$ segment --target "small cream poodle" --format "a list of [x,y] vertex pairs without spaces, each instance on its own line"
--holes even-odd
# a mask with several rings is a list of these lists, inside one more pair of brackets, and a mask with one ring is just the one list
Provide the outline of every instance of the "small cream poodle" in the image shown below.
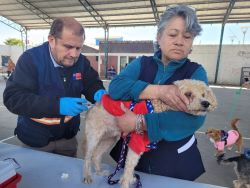
[[[106,110],[103,100],[102,103],[98,103],[90,109],[88,111],[86,115],[85,128],[83,138],[83,142],[81,146],[85,154],[84,166],[83,173],[84,171],[83,179],[84,183],[88,184],[92,182],[91,164],[93,161],[95,168],[97,175],[108,175],[108,171],[101,171],[101,161],[103,153],[109,149],[119,138],[121,136],[121,132],[116,123],[115,116]],[[195,80],[190,80],[186,79],[186,80],[175,81],[174,83],[180,90],[191,102],[187,107],[190,114],[197,115],[204,115],[208,112],[212,111],[216,108],[217,104],[216,98],[213,92],[204,82]],[[140,158],[144,151],[136,152],[129,148],[127,153],[124,172],[119,182],[122,188],[129,188],[130,184],[134,183],[135,180],[134,175],[134,170]],[[160,112],[170,110],[175,110],[168,106],[160,100],[151,100],[152,104],[154,108],[154,112]],[[108,106],[112,103],[108,102]],[[141,136],[148,136],[145,134]]]

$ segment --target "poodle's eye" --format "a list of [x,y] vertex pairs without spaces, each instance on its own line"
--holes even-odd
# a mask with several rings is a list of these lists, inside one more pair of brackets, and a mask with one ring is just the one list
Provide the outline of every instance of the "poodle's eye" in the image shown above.
[[192,93],[190,92],[186,92],[185,95],[186,97],[190,98],[192,95]]
[[205,93],[204,94],[203,92],[202,97],[205,97]]

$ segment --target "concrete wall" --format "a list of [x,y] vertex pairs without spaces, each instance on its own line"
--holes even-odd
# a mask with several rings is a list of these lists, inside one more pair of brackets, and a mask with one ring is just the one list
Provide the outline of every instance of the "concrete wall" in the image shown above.
[[[217,83],[220,84],[238,85],[240,84],[241,74],[241,68],[244,67],[250,67],[250,45],[223,45],[221,52],[218,75],[217,79]],[[188,56],[191,60],[203,65],[205,68],[207,72],[209,80],[209,82],[214,83],[216,69],[217,59],[219,46],[217,45],[194,45],[192,53]]]
[[2,60],[1,56],[10,56],[14,63],[16,64],[17,61],[20,56],[23,52],[23,51],[22,47],[16,46],[0,45],[0,66],[2,66]]
[[193,49],[190,55],[189,54],[189,59],[194,62],[196,62],[203,65],[207,72],[209,81],[211,81],[214,79],[215,73],[215,69],[216,65],[217,57],[216,53],[218,52],[218,46],[205,46],[199,45],[201,46],[193,46]]

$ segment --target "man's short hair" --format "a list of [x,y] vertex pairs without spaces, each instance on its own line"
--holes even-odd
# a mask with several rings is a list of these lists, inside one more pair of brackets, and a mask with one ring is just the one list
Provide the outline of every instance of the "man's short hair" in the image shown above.
[[55,37],[56,38],[60,38],[63,30],[63,28],[67,28],[72,30],[73,31],[75,35],[79,36],[83,36],[85,39],[85,32],[83,26],[77,21],[74,18],[70,17],[59,17],[61,18],[56,18],[53,22],[50,29],[49,35],[51,35]]

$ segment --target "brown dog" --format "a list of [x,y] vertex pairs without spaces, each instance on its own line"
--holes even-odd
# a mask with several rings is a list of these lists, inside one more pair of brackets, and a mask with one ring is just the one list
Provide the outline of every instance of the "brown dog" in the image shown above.
[[242,136],[237,127],[238,122],[239,124],[239,120],[240,119],[236,118],[232,120],[231,123],[232,130],[230,130],[227,132],[226,132],[222,130],[211,128],[208,129],[206,133],[209,137],[211,142],[214,143],[216,150],[217,151],[215,155],[218,157],[219,156],[223,154],[224,154],[224,147],[226,147],[229,149],[231,149],[234,144],[237,146],[237,151],[235,151],[241,153],[241,148],[243,144],[243,141]]
[[[104,100],[101,105],[101,102],[89,109],[86,115],[85,130],[83,138],[82,148],[85,152],[84,170],[83,181],[88,184],[92,182],[91,163],[93,162],[95,166],[96,173],[99,175],[107,175],[107,172],[101,170],[101,161],[103,153],[107,151],[118,139],[121,135],[121,131],[117,126],[116,117],[110,113],[106,109]],[[216,108],[217,104],[216,98],[211,89],[204,82],[195,80],[180,80],[173,83],[180,89],[181,92],[189,98],[191,102],[187,107],[190,114],[197,115],[204,115],[208,112],[212,111]],[[129,188],[130,184],[134,183],[134,169],[144,151],[140,151],[139,154],[129,147],[126,159],[124,173],[120,181],[122,188]],[[172,109],[164,103],[158,100],[154,100],[152,103],[155,112],[159,112],[169,110],[176,110]],[[111,112],[114,108],[112,100],[107,103],[112,108]],[[146,132],[143,136],[147,136]],[[101,99],[103,100],[107,95]]]

